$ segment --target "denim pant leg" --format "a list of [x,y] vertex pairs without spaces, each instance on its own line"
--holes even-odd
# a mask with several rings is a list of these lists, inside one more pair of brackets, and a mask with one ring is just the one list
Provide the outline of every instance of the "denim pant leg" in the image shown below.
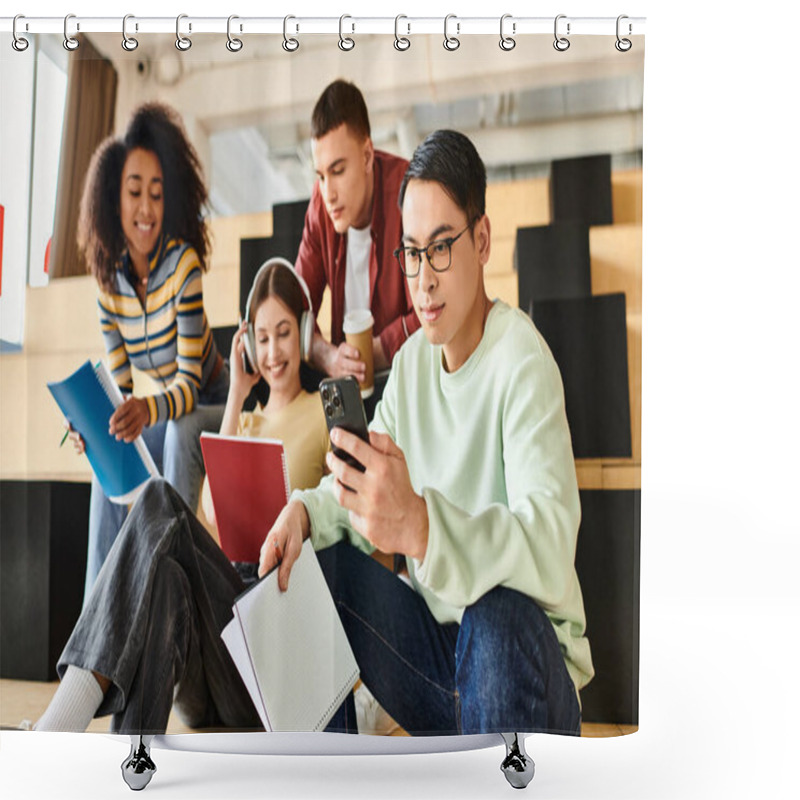
[[200,442],[200,434],[204,431],[218,433],[226,406],[222,405],[197,405],[191,413],[166,423],[166,428],[163,447],[163,477],[171,484],[194,513],[197,509],[205,471]]
[[233,598],[244,589],[241,580],[220,549],[165,480],[154,480],[149,483],[134,505],[100,574],[94,589],[59,660],[57,669],[61,677],[70,663],[106,676],[112,681],[97,715],[114,713],[113,730],[125,733],[164,732],[174,697],[185,720],[194,726],[223,725],[260,729],[257,713],[219,634],[231,618]]
[[460,728],[455,678],[455,646],[458,628],[456,624],[440,625],[431,614],[424,600],[402,580],[371,558],[344,541],[317,553],[318,558],[361,672],[362,680],[386,711],[407,731],[415,735],[436,735],[458,733]]
[[580,731],[580,709],[574,684],[567,671],[563,656],[551,622],[535,601],[520,592],[497,586],[464,611],[456,648],[456,682],[461,702],[462,731],[466,733],[546,731],[579,735]]
[[[101,568],[109,553],[127,516],[127,505],[110,502],[97,479],[93,474],[91,484],[87,560],[83,605],[85,606]],[[159,423],[154,426],[143,428],[142,436],[159,471],[163,473],[163,449],[167,423]]]

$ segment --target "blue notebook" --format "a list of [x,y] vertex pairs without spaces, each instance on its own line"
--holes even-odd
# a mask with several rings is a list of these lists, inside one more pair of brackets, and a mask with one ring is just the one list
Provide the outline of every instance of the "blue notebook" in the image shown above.
[[107,497],[115,503],[126,504],[133,502],[150,477],[160,474],[141,435],[132,444],[119,441],[108,432],[108,422],[114,411],[124,400],[119,388],[102,362],[93,367],[88,359],[83,365],[65,380],[58,382],[48,382],[47,386],[67,420],[83,439],[87,458]]

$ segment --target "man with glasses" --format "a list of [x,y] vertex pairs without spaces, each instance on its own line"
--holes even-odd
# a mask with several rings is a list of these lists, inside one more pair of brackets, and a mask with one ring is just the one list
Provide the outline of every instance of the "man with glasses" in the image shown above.
[[[490,257],[491,227],[485,212],[486,169],[470,140],[455,131],[435,131],[416,149],[400,189],[404,237],[395,253],[422,327],[398,353],[371,428],[369,445],[340,429],[334,429],[331,441],[365,465],[362,473],[329,453],[330,474],[315,491],[296,492],[263,543],[260,574],[277,565],[276,551],[283,553],[278,582],[285,589],[304,538],[311,537],[366,684],[383,708],[411,734],[545,731],[580,733],[579,691],[593,676],[582,598],[574,563],[580,508],[575,470],[559,372],[549,349],[526,314],[486,295],[483,271]],[[405,554],[411,586],[363,554],[374,548]]]

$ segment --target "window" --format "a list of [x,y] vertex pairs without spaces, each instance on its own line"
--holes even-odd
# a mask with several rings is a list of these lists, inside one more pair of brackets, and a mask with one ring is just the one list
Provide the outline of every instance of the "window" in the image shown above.
[[0,76],[0,205],[4,207],[2,269],[2,282],[0,286],[0,338],[3,350],[19,349],[23,340],[26,285],[43,286],[49,280],[44,266],[53,229],[64,108],[67,84],[67,54],[60,45],[59,36],[31,36],[31,53],[17,53],[10,49],[2,55],[3,67]]

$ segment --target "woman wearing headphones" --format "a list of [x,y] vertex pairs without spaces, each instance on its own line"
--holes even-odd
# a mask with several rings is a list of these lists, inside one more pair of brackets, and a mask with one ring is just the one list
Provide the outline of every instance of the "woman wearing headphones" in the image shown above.
[[[231,384],[220,430],[221,435],[240,435],[283,440],[286,453],[291,489],[317,486],[325,471],[325,455],[330,445],[320,397],[301,388],[300,369],[301,361],[308,361],[314,328],[314,318],[307,286],[289,262],[277,257],[266,262],[257,273],[246,304],[247,320],[242,322],[233,339],[230,357]],[[267,403],[251,412],[242,412],[244,403],[253,388],[263,378],[270,389]],[[207,479],[203,487],[203,510],[209,522],[216,522]],[[244,567],[246,576],[255,578],[257,565],[251,565],[252,571]]]
[[[196,509],[204,472],[199,436],[202,430],[216,431],[220,427],[229,381],[228,369],[215,345],[203,305],[202,274],[207,268],[208,235],[202,215],[208,197],[197,154],[187,139],[179,115],[167,106],[153,103],[137,107],[122,138],[108,138],[96,149],[85,181],[80,210],[78,242],[89,269],[99,283],[98,309],[109,369],[127,399],[109,419],[109,432],[128,443],[142,433],[157,466],[191,508]],[[126,515],[126,507],[111,503],[93,477],[90,510],[89,539],[85,602]],[[133,397],[132,365],[152,377],[159,390],[145,397]],[[84,451],[79,431],[70,434],[77,452]]]
[[[219,634],[231,617],[233,600],[246,588],[242,577],[173,488],[163,479],[149,481],[134,505],[56,667],[62,682],[42,718],[34,725],[37,730],[84,731],[94,716],[113,714],[113,732],[153,734],[165,731],[172,704],[189,727],[231,727],[261,729],[258,715]],[[313,311],[304,309],[303,286],[288,261],[273,259],[260,268],[248,301],[247,318],[235,336],[231,351],[231,383],[222,432],[281,438],[284,444],[292,489],[316,486],[324,470],[329,436],[320,399],[303,391],[300,382],[301,355],[309,354],[300,340],[303,329],[307,346],[313,327]],[[270,387],[269,402],[251,413],[240,411],[251,388],[262,376]],[[340,729],[355,725],[355,706],[350,698],[345,722],[343,709],[331,725]],[[247,375],[242,362],[247,338],[255,374]]]

